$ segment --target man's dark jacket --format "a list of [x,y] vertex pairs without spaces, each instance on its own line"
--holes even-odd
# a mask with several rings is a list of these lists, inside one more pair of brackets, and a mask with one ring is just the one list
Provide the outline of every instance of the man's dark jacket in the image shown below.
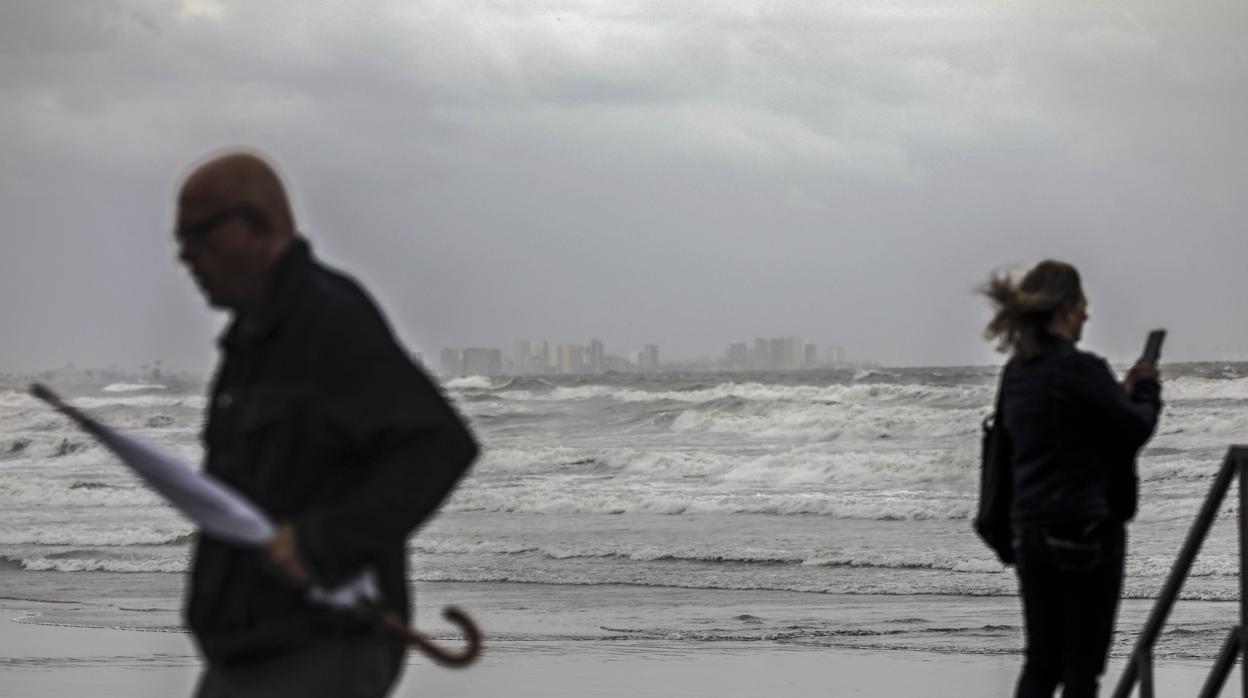
[[1009,527],[1100,520],[1124,522],[1135,516],[1137,498],[1136,454],[1154,431],[1161,406],[1159,382],[1139,379],[1128,396],[1104,359],[1078,349],[1062,337],[1045,336],[1038,356],[1026,360],[1010,359],[1002,373],[995,418],[997,427],[995,449],[987,463],[977,528],[1004,561],[1012,562]]
[[[476,456],[477,446],[465,426],[427,376],[404,354],[372,300],[353,280],[318,263],[306,242],[295,240],[274,268],[265,301],[255,313],[238,315],[221,340],[223,356],[212,390],[205,435],[207,470],[242,493],[277,521],[292,523],[300,555],[315,581],[326,588],[339,585],[367,567],[376,570],[385,605],[409,618],[406,537],[439,506]],[[186,617],[205,655],[214,662],[246,661],[301,644],[318,635],[361,632],[360,621],[306,603],[303,594],[287,585],[267,563],[264,553],[201,536],[196,546]]]

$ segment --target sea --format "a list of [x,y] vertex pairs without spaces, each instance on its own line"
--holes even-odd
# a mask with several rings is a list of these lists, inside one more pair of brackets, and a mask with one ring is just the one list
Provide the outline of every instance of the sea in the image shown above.
[[[999,368],[987,366],[740,373],[674,373],[523,377],[459,377],[441,383],[483,444],[483,455],[444,506],[410,541],[411,571],[423,622],[435,623],[442,602],[458,602],[476,615],[492,643],[673,643],[694,650],[709,643],[760,643],[758,647],[832,647],[962,654],[1019,653],[1023,642],[1016,579],[973,534],[970,521],[976,508],[981,420],[991,411]],[[0,605],[24,622],[128,629],[143,632],[182,632],[180,608],[193,528],[89,437],[27,393],[24,379],[0,381]],[[1140,458],[1141,505],[1129,532],[1128,573],[1113,654],[1128,653],[1231,444],[1248,441],[1248,364],[1201,363],[1166,365],[1161,425]],[[54,384],[72,403],[109,423],[200,463],[206,386],[201,380],[106,380]],[[1158,657],[1213,659],[1239,613],[1238,488],[1232,488],[1155,652]],[[445,623],[438,637],[455,637]]]

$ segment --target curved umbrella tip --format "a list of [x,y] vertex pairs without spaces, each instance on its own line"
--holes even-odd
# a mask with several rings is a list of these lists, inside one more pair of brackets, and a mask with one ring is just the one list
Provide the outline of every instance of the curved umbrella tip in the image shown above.
[[466,647],[454,656],[444,651],[440,661],[449,666],[460,667],[468,666],[479,658],[482,647],[482,636],[479,628],[475,622],[464,610],[454,606],[443,609],[443,617],[459,627],[467,643]]

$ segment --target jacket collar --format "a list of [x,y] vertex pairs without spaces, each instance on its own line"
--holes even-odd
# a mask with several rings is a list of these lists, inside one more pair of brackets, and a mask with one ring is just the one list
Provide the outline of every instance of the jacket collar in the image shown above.
[[1038,356],[1055,356],[1067,354],[1075,350],[1075,344],[1069,338],[1046,331],[1039,335],[1039,351]]
[[1067,337],[1046,331],[1044,335],[1049,346],[1056,350],[1061,351],[1069,350],[1074,348],[1074,342]]
[[261,341],[272,335],[289,315],[304,286],[313,262],[310,244],[302,238],[296,237],[278,259],[270,273],[267,292],[260,306],[253,311],[236,315],[218,341],[222,347],[237,348]]

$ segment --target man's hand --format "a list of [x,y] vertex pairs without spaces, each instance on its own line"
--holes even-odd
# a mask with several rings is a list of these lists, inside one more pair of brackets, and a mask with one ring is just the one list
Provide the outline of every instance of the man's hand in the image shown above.
[[1160,380],[1160,372],[1158,368],[1150,364],[1142,363],[1137,363],[1129,369],[1123,382],[1124,389],[1129,395],[1133,392],[1136,381],[1141,380]]
[[289,581],[299,586],[303,586],[309,583],[309,574],[299,557],[295,539],[295,531],[290,524],[282,524],[272,539],[266,544],[265,549],[271,564]]

